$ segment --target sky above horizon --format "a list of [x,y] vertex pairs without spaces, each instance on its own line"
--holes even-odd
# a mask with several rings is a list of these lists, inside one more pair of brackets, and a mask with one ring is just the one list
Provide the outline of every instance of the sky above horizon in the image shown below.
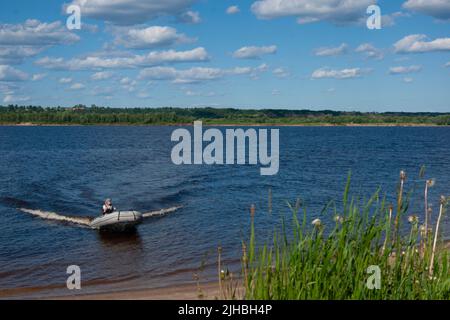
[[[450,112],[450,0],[212,0],[59,0],[49,1],[15,0],[0,3],[0,105],[14,104],[70,107],[79,104],[119,107],[188,107],[209,106],[213,107],[357,110],[361,111]],[[382,11],[381,29],[370,29],[366,26],[367,6],[377,4]],[[81,29],[68,30],[66,8],[70,5],[78,5],[81,15]]]

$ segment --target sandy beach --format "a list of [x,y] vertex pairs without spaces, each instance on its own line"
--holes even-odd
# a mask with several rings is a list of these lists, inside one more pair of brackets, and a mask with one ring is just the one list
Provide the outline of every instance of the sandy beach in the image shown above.
[[127,290],[104,293],[86,294],[82,294],[60,297],[53,297],[49,299],[66,300],[202,300],[200,299],[212,300],[219,299],[219,284],[216,282],[211,282],[198,285],[194,284],[188,284],[158,288],[131,290]]

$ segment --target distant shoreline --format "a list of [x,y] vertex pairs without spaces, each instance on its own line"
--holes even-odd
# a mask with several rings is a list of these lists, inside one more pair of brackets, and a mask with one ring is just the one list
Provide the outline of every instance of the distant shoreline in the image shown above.
[[369,112],[297,109],[255,109],[213,108],[206,107],[198,108],[174,108],[170,107],[150,108],[114,108],[93,106],[77,105],[73,107],[61,107],[55,108],[36,106],[0,106],[0,124],[25,126],[38,125],[119,125],[123,126],[128,125],[143,126],[166,125],[181,126],[192,125],[194,121],[203,121],[204,125],[227,126],[450,126],[450,113],[434,112]]
[[[243,127],[450,127],[450,125],[427,124],[419,123],[351,123],[341,124],[321,123],[301,124],[303,123],[296,124],[274,123],[211,123],[205,122],[202,126],[211,126],[226,127],[224,126]],[[94,126],[108,127],[109,126],[134,126],[141,127],[164,126],[192,126],[194,123],[171,123],[149,124],[118,123],[101,123],[83,124],[51,123],[0,123],[0,127],[74,127],[81,126],[85,127]]]

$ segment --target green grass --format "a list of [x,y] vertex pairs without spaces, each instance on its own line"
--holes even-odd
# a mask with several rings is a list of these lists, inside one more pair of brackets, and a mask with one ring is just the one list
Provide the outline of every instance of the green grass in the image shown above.
[[[367,201],[358,201],[349,197],[350,176],[344,192],[342,213],[332,209],[335,218],[334,226],[325,225],[316,220],[313,226],[308,218],[306,210],[290,206],[292,210],[292,221],[283,225],[282,230],[275,234],[270,244],[259,245],[256,240],[254,219],[252,214],[251,231],[249,240],[243,243],[242,266],[242,279],[245,299],[450,299],[449,259],[448,250],[433,249],[435,230],[428,231],[426,237],[416,216],[407,217],[408,199],[403,194],[403,183],[406,177],[402,177],[397,198],[397,209],[387,203],[378,191]],[[380,289],[368,289],[367,283],[373,272],[368,273],[369,266],[378,266],[381,273]],[[439,220],[441,220],[446,206],[445,198],[442,198],[439,208]],[[402,223],[409,224],[404,228],[400,227]]]

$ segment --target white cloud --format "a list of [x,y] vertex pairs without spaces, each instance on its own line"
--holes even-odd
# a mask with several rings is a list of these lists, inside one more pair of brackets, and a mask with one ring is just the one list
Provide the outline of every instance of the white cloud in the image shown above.
[[446,67],[450,67],[450,61],[446,63],[445,66]]
[[120,80],[121,87],[129,92],[134,92],[135,90],[135,86],[137,85],[137,81],[132,79],[128,77],[125,77]]
[[145,49],[178,44],[193,42],[194,40],[187,37],[186,35],[178,33],[176,29],[168,26],[151,26],[143,29],[127,28],[118,28],[115,30],[116,36],[115,43],[127,47],[125,48],[141,49]]
[[144,0],[88,0],[74,0],[71,4],[79,5],[83,16],[120,25],[132,25],[146,22],[161,16],[178,16],[185,12],[194,2],[194,0]]
[[426,41],[427,38],[426,35],[420,34],[414,34],[405,37],[398,41],[394,45],[394,49],[396,53],[420,53],[436,51],[450,51],[450,38],[440,38],[430,41]]
[[201,22],[201,18],[199,12],[193,11],[186,11],[178,16],[178,20],[181,22],[191,24],[197,24]]
[[69,89],[74,90],[79,90],[85,88],[85,87],[86,86],[81,83],[75,83],[69,87],[71,88]]
[[366,10],[369,5],[375,3],[375,0],[260,0],[253,3],[251,7],[252,12],[260,19],[271,19],[288,16],[293,16],[299,18],[296,20],[300,23],[309,23],[321,21],[328,21],[337,24],[343,24],[357,22],[366,17]]
[[202,46],[191,50],[183,51],[168,50],[166,51],[153,51],[145,55],[111,56],[112,57],[102,56],[88,56],[81,58],[76,58],[68,60],[64,60],[63,58],[55,58],[45,57],[36,61],[35,64],[44,68],[58,70],[80,70],[113,69],[111,68],[122,69],[150,66],[165,64],[189,62],[201,62],[208,61],[209,57],[206,51]]
[[131,79],[132,78],[127,77],[125,77],[121,79],[120,82],[123,85],[134,85],[132,86],[136,85],[136,81]]
[[321,68],[314,71],[311,76],[312,79],[335,78],[333,79],[344,79],[357,78],[363,75],[366,71],[363,70],[359,68],[350,68],[338,70],[326,68]]
[[232,15],[232,14],[236,14],[240,12],[240,10],[238,6],[236,5],[231,5],[233,6],[229,6],[226,10],[226,13]]
[[403,82],[408,83],[410,83],[414,81],[414,79],[410,77],[404,77],[403,80]]
[[28,19],[22,24],[4,24],[0,25],[0,45],[8,45],[37,46],[41,47],[50,45],[69,44],[74,43],[80,39],[76,34],[69,32],[69,30],[64,27],[60,21],[58,21],[51,23],[44,23],[37,20]]
[[216,93],[212,91],[207,92],[203,92],[188,90],[184,91],[184,92],[186,96],[196,96],[207,97],[211,97],[216,96]]
[[6,95],[3,100],[4,103],[16,104],[28,101],[30,100],[30,97],[23,97],[11,95]]
[[47,74],[43,73],[39,73],[41,74],[34,74],[31,79],[32,81],[36,81],[41,80],[47,76]]
[[284,68],[280,67],[279,68],[275,68],[272,72],[276,77],[281,78],[285,78],[289,76],[290,75],[289,71]]
[[97,72],[91,75],[91,79],[96,81],[101,80],[106,80],[112,77],[113,73],[108,71],[100,71],[102,72]]
[[51,23],[44,23],[33,19],[29,19],[24,22],[19,24],[0,24],[0,64],[11,65],[22,64],[26,58],[34,57],[46,49],[54,45],[71,44],[81,39],[75,34],[68,31],[59,21]]
[[172,67],[155,67],[151,68],[147,68],[141,71],[138,77],[142,79],[161,80],[171,80],[175,83],[190,83],[203,81],[208,80],[214,80],[222,77],[224,72],[220,69],[216,68],[194,67],[189,69],[179,70]]
[[355,49],[355,52],[362,53],[368,58],[380,60],[384,58],[384,54],[383,51],[373,46],[373,45],[369,43],[365,43],[360,45]]
[[334,56],[341,55],[347,53],[348,45],[344,43],[343,42],[340,46],[336,47],[324,47],[316,49],[314,52],[316,56]]
[[254,68],[250,67],[237,67],[229,69],[212,68],[202,67],[191,67],[193,68],[179,70],[172,67],[158,67],[146,68],[140,71],[139,75],[139,79],[160,80],[164,80],[171,81],[178,84],[196,83],[206,81],[216,80],[229,75],[247,75],[251,77],[255,77],[259,74],[267,70],[267,64],[262,64]]
[[418,65],[413,65],[409,66],[403,66],[391,67],[389,70],[389,74],[394,75],[403,74],[416,73],[421,71],[422,69],[422,67]]
[[7,65],[0,65],[0,81],[24,81],[28,79],[28,75],[26,73]]
[[4,95],[13,95],[15,91],[19,89],[19,88],[16,83],[12,82],[0,82],[0,93]]
[[260,47],[254,46],[246,46],[239,49],[234,52],[233,55],[234,58],[243,59],[259,59],[263,55],[271,54],[275,54],[277,50],[277,48],[274,44],[270,46],[264,46]]
[[[384,15],[381,16],[381,24],[382,28],[389,27],[391,27],[395,25],[395,20],[398,18],[410,17],[411,15],[408,13],[400,11],[399,11]],[[366,21],[363,18],[361,22],[364,22],[364,26]]]
[[86,23],[83,22],[82,24],[81,31],[87,31],[91,33],[97,33],[99,31],[99,27],[98,26],[94,24],[90,24]]
[[403,7],[409,10],[418,12],[423,14],[428,15],[441,20],[450,20],[450,2],[447,0],[407,0],[403,5]]
[[72,78],[60,78],[59,81],[59,83],[63,83],[63,84],[67,83],[71,83],[72,82]]
[[36,56],[46,48],[40,47],[11,45],[9,46],[0,46],[0,64],[15,65],[23,63],[25,59]]

